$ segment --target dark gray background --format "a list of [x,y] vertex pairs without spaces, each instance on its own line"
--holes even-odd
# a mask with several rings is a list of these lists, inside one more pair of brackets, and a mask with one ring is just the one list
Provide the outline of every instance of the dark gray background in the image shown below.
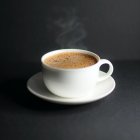
[[[37,0],[27,1],[11,0],[1,2],[0,7],[2,16],[0,21],[2,30],[1,46],[0,53],[0,127],[0,140],[9,140],[14,139],[23,140],[27,139],[40,140],[44,139],[51,140],[116,140],[139,140],[140,138],[140,81],[140,30],[140,0],[54,0]],[[114,66],[114,71],[113,76],[116,82],[116,88],[109,96],[99,101],[84,105],[78,106],[66,106],[54,104],[44,101],[34,96],[27,90],[26,85],[28,78],[41,70],[40,57],[47,52],[55,49],[66,48],[66,47],[77,48],[84,48],[97,53],[103,58],[110,59]]]
[[[22,61],[39,62],[41,55],[49,51],[56,49],[60,49],[62,47],[55,43],[57,36],[61,31],[56,28],[58,27],[53,25],[54,21],[59,18],[64,18],[67,16],[66,13],[71,13],[72,9],[75,9],[75,15],[79,18],[79,22],[81,22],[86,35],[83,41],[87,49],[99,54],[103,58],[107,58],[113,60],[136,60],[140,59],[140,7],[140,0],[105,0],[65,0],[46,0],[36,1],[38,0],[30,1],[20,1],[17,0],[13,1],[5,1],[1,6],[1,11],[3,15],[1,22],[2,22],[2,26],[3,34],[1,49],[2,55],[2,59],[4,59],[7,53],[10,57],[6,58],[7,61]],[[70,47],[73,48],[73,46]],[[79,48],[79,46],[76,47]]]

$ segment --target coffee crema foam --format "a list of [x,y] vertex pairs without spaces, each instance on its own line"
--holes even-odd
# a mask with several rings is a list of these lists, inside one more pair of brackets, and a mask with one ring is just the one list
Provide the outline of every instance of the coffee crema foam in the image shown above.
[[58,53],[48,57],[44,60],[44,63],[49,65],[53,67],[60,68],[72,69],[77,68],[82,68],[87,67],[93,65],[97,63],[97,59],[94,57],[90,55],[84,53],[76,52],[60,52],[62,53]]

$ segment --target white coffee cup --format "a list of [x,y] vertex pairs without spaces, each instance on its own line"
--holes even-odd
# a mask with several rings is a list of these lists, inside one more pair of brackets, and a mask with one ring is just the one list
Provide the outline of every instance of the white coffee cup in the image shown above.
[[[92,94],[94,94],[95,89],[95,85],[99,82],[104,80],[108,78],[113,72],[113,67],[112,63],[108,60],[104,59],[100,59],[100,57],[96,54],[92,52],[84,50],[78,49],[60,49],[62,50],[57,50],[47,53],[44,55],[43,55],[41,59],[42,65],[43,80],[45,85],[51,92],[52,93],[58,96],[64,97],[67,98],[75,98],[85,96]],[[47,57],[52,56],[55,54],[61,53],[63,52],[75,52],[84,53],[92,56],[97,59],[97,63],[93,65],[83,68],[70,69],[60,68],[53,67],[45,63],[44,62],[44,61]],[[107,73],[103,76],[99,76],[99,74],[100,66],[104,64],[108,64],[109,65],[109,69]]]

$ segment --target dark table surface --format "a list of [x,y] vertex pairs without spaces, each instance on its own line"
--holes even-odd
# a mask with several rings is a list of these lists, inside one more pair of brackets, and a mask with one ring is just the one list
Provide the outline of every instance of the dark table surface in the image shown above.
[[12,140],[10,139],[24,140],[28,139],[32,140],[39,140],[43,139],[52,140],[93,140],[139,140],[140,138],[140,61],[114,61],[114,71],[113,76],[116,82],[116,87],[112,94],[101,100],[91,103],[85,105],[71,106],[67,106],[55,104],[50,103],[33,96],[26,88],[26,83],[29,77],[41,70],[41,67],[39,63],[28,63],[24,62],[16,63],[2,64],[0,76],[1,76],[0,81],[0,140]]

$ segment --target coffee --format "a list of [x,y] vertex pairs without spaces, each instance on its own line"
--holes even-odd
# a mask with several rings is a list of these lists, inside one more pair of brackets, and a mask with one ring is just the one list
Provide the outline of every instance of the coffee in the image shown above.
[[94,57],[90,55],[84,53],[76,52],[60,52],[62,53],[55,54],[46,58],[44,61],[44,63],[53,67],[62,68],[71,69],[78,68],[82,68],[90,66],[95,64],[96,62],[97,64],[97,59]]

